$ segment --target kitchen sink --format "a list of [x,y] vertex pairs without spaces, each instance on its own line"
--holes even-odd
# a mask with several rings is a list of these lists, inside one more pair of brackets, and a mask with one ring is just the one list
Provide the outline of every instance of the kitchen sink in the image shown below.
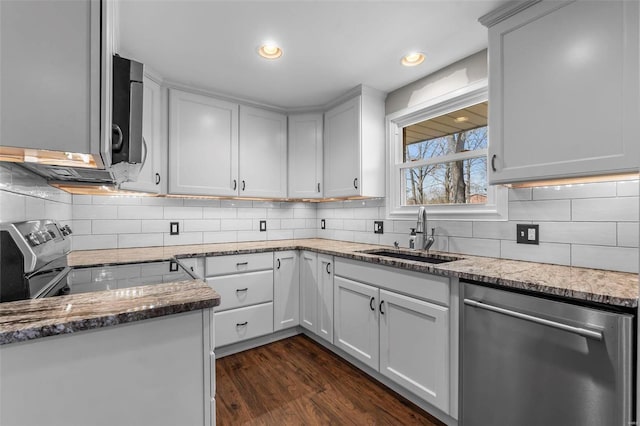
[[438,264],[462,259],[460,258],[451,256],[435,255],[421,254],[418,252],[414,253],[410,253],[398,251],[386,250],[377,250],[375,251],[362,251],[361,253],[377,256],[387,257],[433,264]]

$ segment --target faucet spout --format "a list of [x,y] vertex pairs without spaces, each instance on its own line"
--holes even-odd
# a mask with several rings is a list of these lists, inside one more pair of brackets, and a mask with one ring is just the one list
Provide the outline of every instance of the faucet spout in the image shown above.
[[427,250],[433,243],[433,230],[432,235],[428,238],[426,237],[427,227],[427,214],[426,210],[424,206],[420,206],[418,212],[418,216],[416,232],[416,242],[415,247],[419,250]]

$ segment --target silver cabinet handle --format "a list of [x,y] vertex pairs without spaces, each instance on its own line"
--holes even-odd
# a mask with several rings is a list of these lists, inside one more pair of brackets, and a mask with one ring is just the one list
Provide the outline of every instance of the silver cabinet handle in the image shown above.
[[577,327],[562,323],[514,311],[483,303],[472,299],[464,299],[464,304],[478,308],[498,313],[539,324],[551,327],[579,335],[587,338],[591,338],[600,341],[604,340],[602,332],[590,330],[585,328]]

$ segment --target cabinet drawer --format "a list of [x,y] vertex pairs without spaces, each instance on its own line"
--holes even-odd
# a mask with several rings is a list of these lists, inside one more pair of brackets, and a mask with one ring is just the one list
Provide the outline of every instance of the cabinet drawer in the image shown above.
[[270,251],[264,253],[248,254],[224,256],[215,256],[206,258],[206,276],[213,276],[253,271],[269,269],[273,269],[273,255]]
[[273,332],[273,302],[246,307],[215,313],[216,347],[224,346],[233,343],[271,333]]
[[374,285],[381,288],[390,290],[438,303],[445,306],[449,306],[450,279],[430,274],[382,266],[360,261],[336,258],[334,274],[357,281]]
[[262,271],[231,275],[207,278],[206,282],[211,287],[216,290],[221,297],[221,304],[215,308],[216,312],[271,301],[273,300],[273,270]]

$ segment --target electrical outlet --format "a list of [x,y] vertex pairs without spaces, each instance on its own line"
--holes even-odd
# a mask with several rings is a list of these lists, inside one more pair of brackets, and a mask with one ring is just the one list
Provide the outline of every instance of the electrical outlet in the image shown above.
[[179,222],[170,222],[170,235],[179,235]]
[[322,230],[326,229],[326,226],[325,219],[321,219],[320,224],[321,229],[324,229]]
[[374,233],[377,234],[383,234],[384,232],[384,228],[383,221],[374,221]]
[[260,220],[259,226],[260,230],[260,232],[263,232],[267,230],[266,220]]
[[539,225],[535,224],[517,224],[517,243],[522,244],[532,244],[539,245]]

